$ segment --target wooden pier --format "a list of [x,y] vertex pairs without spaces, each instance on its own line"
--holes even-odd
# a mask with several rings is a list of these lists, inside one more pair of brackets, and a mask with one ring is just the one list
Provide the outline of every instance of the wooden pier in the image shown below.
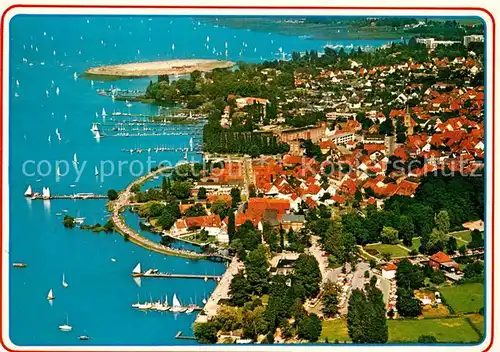
[[131,274],[135,277],[157,278],[184,279],[197,279],[210,280],[219,281],[223,276],[211,275],[207,275],[185,274],[175,274],[158,272],[154,270],[150,269],[143,273],[135,274]]
[[175,339],[194,340],[198,340],[193,336],[184,336],[182,331],[177,331],[179,332],[175,335]]
[[89,200],[94,199],[92,200],[103,199],[108,199],[108,195],[103,195],[87,193],[81,193],[66,195],[51,195],[48,197],[44,197],[42,194],[36,193],[32,195],[31,195],[30,199],[35,200],[53,200],[62,199],[85,200]]

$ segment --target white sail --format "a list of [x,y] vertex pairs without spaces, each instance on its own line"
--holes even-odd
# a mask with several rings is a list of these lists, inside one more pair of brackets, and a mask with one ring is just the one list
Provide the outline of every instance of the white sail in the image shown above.
[[182,307],[180,302],[177,297],[176,294],[174,294],[172,300],[172,307],[174,308],[178,308]]
[[49,187],[43,187],[42,194],[43,199],[49,199],[50,197],[50,191]]
[[54,299],[55,297],[53,293],[53,291],[54,290],[50,289],[47,296],[47,299],[50,300]]
[[31,185],[29,185],[24,194],[26,197],[27,195],[27,197],[32,195],[32,189]]
[[56,95],[59,95],[60,91],[59,87],[57,87],[56,90]]
[[172,50],[175,50],[175,44],[172,44],[172,48],[171,46]]
[[134,274],[140,274],[141,272],[141,265],[139,262],[135,267],[132,272]]
[[193,138],[191,138],[189,142],[190,150],[193,151],[193,146],[194,146],[193,142]]
[[20,87],[19,86],[20,84],[18,79],[17,81],[16,79],[16,86]]
[[78,79],[78,75],[77,72],[74,72],[73,77],[75,81]]
[[98,177],[99,173],[97,166],[95,166],[94,172],[96,177],[97,175]]
[[95,133],[95,139],[98,140],[101,138],[101,135],[99,131],[97,130]]
[[51,137],[49,134],[48,139],[48,143],[51,143]]
[[65,280],[65,275],[63,272],[62,282],[62,286],[65,288],[67,288],[69,286]]
[[104,108],[103,107],[101,115],[104,116],[106,116],[106,112]]

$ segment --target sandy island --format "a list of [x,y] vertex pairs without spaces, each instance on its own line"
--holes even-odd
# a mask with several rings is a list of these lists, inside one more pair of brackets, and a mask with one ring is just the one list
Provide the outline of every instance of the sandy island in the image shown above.
[[182,60],[156,61],[150,62],[141,62],[108,66],[102,66],[93,68],[89,68],[86,72],[87,74],[96,75],[135,77],[146,76],[169,75],[176,75],[187,74],[196,71],[204,72],[219,68],[228,68],[232,67],[236,64],[230,61],[226,61],[203,59],[184,59]]

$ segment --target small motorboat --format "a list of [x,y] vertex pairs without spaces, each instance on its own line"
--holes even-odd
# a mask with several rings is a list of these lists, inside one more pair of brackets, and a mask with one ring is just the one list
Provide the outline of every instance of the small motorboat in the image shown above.
[[27,267],[27,264],[23,263],[13,263],[13,267],[18,268],[23,268]]
[[83,340],[84,341],[89,340],[89,336],[85,335],[82,335],[78,337],[79,340]]

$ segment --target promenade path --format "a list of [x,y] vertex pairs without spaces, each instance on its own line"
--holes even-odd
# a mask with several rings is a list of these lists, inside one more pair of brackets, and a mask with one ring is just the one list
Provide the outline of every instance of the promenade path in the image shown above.
[[133,204],[130,200],[133,195],[131,190],[134,185],[142,183],[153,177],[171,169],[171,167],[163,167],[149,173],[137,179],[128,185],[123,191],[119,193],[118,198],[112,202],[112,220],[119,233],[124,236],[128,236],[128,240],[142,247],[158,253],[183,257],[194,259],[206,259],[210,257],[216,257],[224,259],[231,259],[217,254],[213,254],[199,253],[192,251],[172,248],[150,240],[142,236],[127,225],[120,215],[122,209]]

